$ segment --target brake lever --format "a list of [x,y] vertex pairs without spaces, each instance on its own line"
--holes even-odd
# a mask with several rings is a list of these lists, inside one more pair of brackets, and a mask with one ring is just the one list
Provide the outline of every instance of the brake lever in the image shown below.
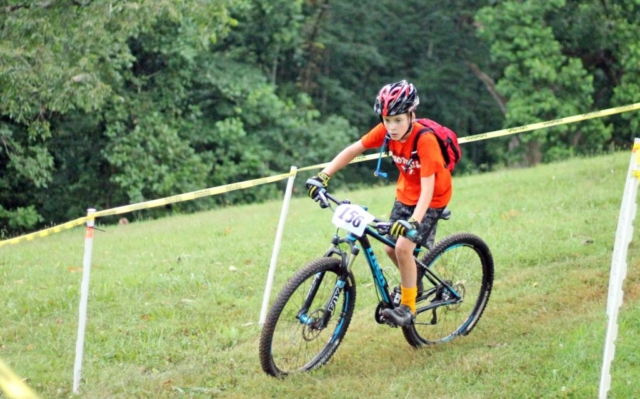
[[378,233],[382,235],[388,234],[390,230],[391,226],[391,223],[387,222],[380,222],[376,224],[375,228]]
[[323,189],[318,192],[318,193],[316,201],[318,201],[321,208],[324,209],[330,207],[330,204],[325,194],[326,190]]

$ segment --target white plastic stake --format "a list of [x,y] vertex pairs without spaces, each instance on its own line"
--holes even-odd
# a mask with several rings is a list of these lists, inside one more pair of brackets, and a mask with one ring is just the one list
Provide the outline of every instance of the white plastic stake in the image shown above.
[[[94,219],[90,218],[87,222],[85,238],[84,256],[83,263],[83,276],[81,286],[81,294],[79,308],[79,318],[75,360],[74,367],[73,394],[77,394],[79,390],[81,375],[85,330],[86,324],[87,304],[88,300],[91,264],[94,227]],[[97,209],[89,208],[87,214],[89,218]]]
[[633,222],[635,218],[637,206],[636,200],[640,171],[640,139],[636,138],[634,142],[633,152],[629,165],[619,217],[611,265],[607,306],[607,315],[608,319],[603,358],[603,363],[599,391],[599,399],[606,399],[611,383],[610,367],[615,355],[615,342],[618,331],[618,325],[617,321],[620,307],[623,299],[623,292],[622,287],[627,271],[627,251],[633,235]]
[[297,173],[297,168],[293,165],[290,170],[291,175],[288,180],[285,193],[284,199],[277,231],[268,274],[266,284],[261,311],[259,322],[260,327],[264,324],[266,317],[273,282],[275,274],[276,265],[285,223],[288,210],[292,193],[293,185]]

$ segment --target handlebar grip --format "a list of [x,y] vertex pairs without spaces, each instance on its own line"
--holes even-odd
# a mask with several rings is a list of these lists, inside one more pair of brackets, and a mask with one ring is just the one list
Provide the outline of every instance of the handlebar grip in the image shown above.
[[324,209],[330,206],[329,202],[326,195],[326,189],[321,189],[318,191],[317,200],[321,208]]

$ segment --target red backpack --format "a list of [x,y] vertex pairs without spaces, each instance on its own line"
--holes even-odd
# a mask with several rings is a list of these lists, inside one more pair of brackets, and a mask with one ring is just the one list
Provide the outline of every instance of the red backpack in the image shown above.
[[456,165],[459,161],[462,155],[462,152],[458,142],[458,137],[452,130],[429,119],[424,118],[415,120],[425,128],[419,131],[414,142],[412,153],[412,158],[417,159],[417,145],[419,137],[425,132],[431,132],[435,135],[441,150],[445,162],[445,166],[449,171],[453,171]]
[[[426,118],[416,119],[416,122],[425,127],[419,131],[415,138],[413,145],[409,164],[418,160],[417,146],[420,136],[427,132],[433,133],[436,138],[441,150],[445,162],[445,166],[449,171],[453,171],[456,165],[459,161],[462,155],[461,149],[459,145],[457,135],[450,129],[441,125],[434,121]],[[388,155],[388,143],[389,135],[385,137],[384,150]]]

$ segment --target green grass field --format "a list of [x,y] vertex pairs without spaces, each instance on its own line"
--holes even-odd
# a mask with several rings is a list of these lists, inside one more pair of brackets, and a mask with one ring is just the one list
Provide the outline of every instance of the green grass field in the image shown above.
[[[345,339],[330,363],[316,371],[279,380],[264,375],[258,362],[259,319],[265,283],[281,207],[279,201],[115,226],[104,226],[95,234],[81,394],[83,398],[264,398],[301,397],[326,398],[597,398],[606,328],[606,302],[613,245],[630,153],[623,152],[549,165],[454,178],[453,217],[439,225],[438,237],[467,230],[480,236],[490,245],[495,261],[494,291],[482,320],[470,335],[445,344],[414,351],[405,341],[400,330],[379,325],[372,319],[377,302],[371,278],[362,256],[354,266],[358,291],[355,315]],[[72,387],[84,240],[84,230],[79,228],[38,240],[0,248],[0,357],[44,398],[73,398]],[[630,246],[624,301],[621,307],[610,398],[640,398],[640,244],[636,233]],[[271,300],[295,271],[328,249],[333,229],[330,213],[304,197],[291,201]],[[387,217],[395,194],[393,187],[335,193],[367,206],[377,217]],[[376,246],[385,267],[391,265]],[[302,191],[304,183],[300,177],[295,186]]]

